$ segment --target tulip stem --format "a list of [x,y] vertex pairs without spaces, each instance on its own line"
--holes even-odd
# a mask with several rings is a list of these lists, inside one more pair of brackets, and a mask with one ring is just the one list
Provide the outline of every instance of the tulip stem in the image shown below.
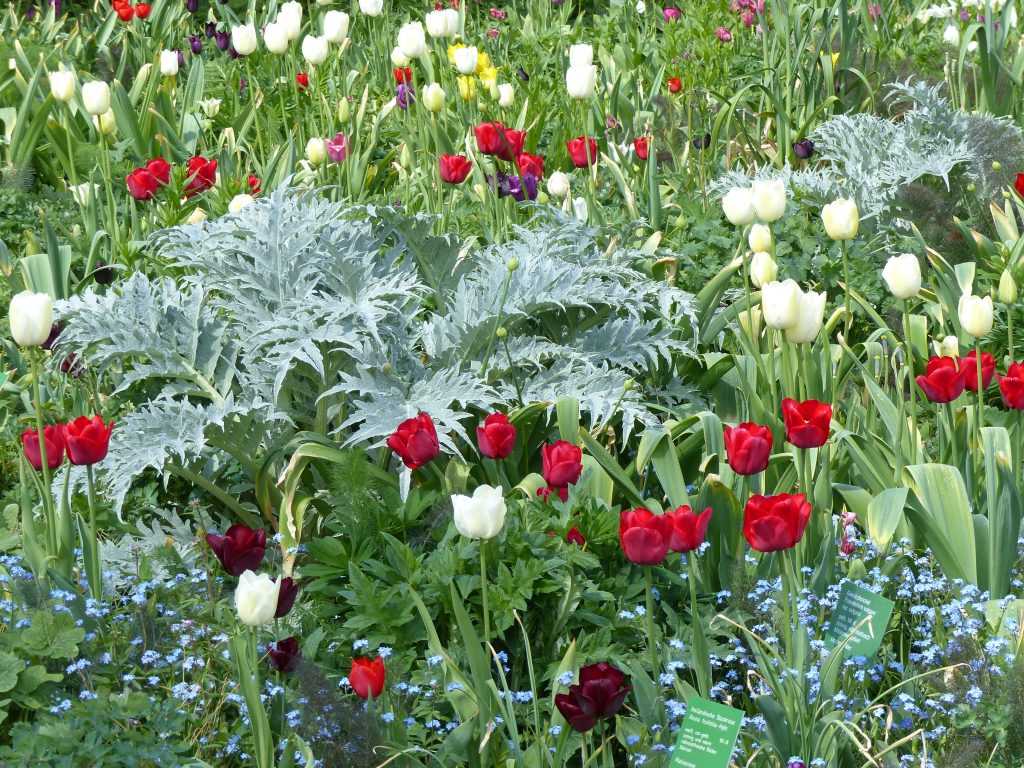
[[480,554],[481,584],[482,606],[484,633],[484,643],[490,642],[490,622],[488,596],[488,587],[486,563],[486,540],[480,540],[480,544],[479,548]]
[[848,342],[852,318],[852,313],[850,293],[850,284],[848,264],[848,246],[846,240],[840,240],[840,247],[842,256],[844,287],[845,310],[844,337]]
[[102,572],[99,559],[98,539],[95,518],[96,501],[93,464],[89,464],[86,468],[88,496],[88,542],[83,541],[83,548],[89,548],[89,556],[86,562],[88,570],[88,577],[90,592],[93,598],[99,601],[102,597]]
[[652,566],[644,566],[645,584],[645,621],[647,629],[647,636],[646,641],[652,668],[652,677],[657,684],[659,665],[656,641],[656,628],[654,618],[653,579]]
[[1006,307],[1007,313],[1008,343],[1008,351],[1009,359],[1008,364],[1012,364],[1015,360],[1013,328],[1013,306],[1008,303]]
[[33,384],[33,404],[36,420],[37,435],[40,459],[40,469],[43,479],[42,503],[47,519],[47,531],[48,541],[51,547],[50,555],[56,558],[58,547],[57,543],[56,518],[52,494],[51,479],[45,437],[45,430],[42,405],[42,391],[41,382],[43,371],[41,360],[42,351],[34,350],[32,354]]
[[[911,460],[916,464],[918,460],[917,452],[918,448],[918,432],[916,416],[916,410],[917,394],[915,389],[916,383],[915,357],[910,332],[910,319],[908,301],[903,300],[903,322],[904,340],[907,363],[910,373],[908,382],[911,408],[910,416],[911,432]],[[900,482],[900,478],[898,475],[895,481]],[[902,445],[897,447],[902,451]]]
[[977,377],[976,383],[977,385],[977,449],[980,455],[982,448],[982,429],[984,425],[984,386],[983,375],[982,354],[980,340],[975,339],[975,361]]

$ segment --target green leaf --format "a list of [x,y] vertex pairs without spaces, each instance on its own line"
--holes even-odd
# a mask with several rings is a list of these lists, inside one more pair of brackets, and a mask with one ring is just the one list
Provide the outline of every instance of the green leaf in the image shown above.
[[885,553],[902,518],[909,490],[905,487],[884,490],[869,502],[866,513],[866,524],[867,532],[880,553]]
[[47,610],[36,610],[31,615],[31,626],[21,634],[21,645],[30,655],[58,659],[72,659],[78,654],[78,644],[85,638],[85,629],[76,626],[73,618],[65,613],[52,613]]
[[908,508],[914,525],[924,533],[927,543],[934,551],[947,576],[951,578],[960,578],[973,584],[978,585],[974,528],[970,505],[963,479],[959,471],[952,466],[937,464],[919,464],[905,468],[912,478],[911,486],[918,502]]
[[25,669],[24,662],[17,656],[13,654],[0,651],[0,693],[4,693],[13,689],[18,683],[19,674]]

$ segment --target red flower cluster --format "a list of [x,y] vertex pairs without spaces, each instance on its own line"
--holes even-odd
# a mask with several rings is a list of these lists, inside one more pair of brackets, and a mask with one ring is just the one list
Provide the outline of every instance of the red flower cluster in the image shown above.
[[520,173],[525,174],[529,173],[539,179],[543,177],[544,173],[544,156],[522,152],[518,156],[516,160]]
[[[48,469],[55,469],[63,462],[65,454],[72,464],[82,466],[91,465],[103,460],[108,452],[110,436],[115,422],[105,423],[99,415],[90,418],[81,416],[68,423],[47,425],[44,429],[44,438]],[[42,462],[37,429],[26,429],[21,436],[25,457],[36,470],[41,470]]]
[[190,197],[211,188],[216,184],[217,176],[217,160],[204,158],[200,156],[194,156],[187,162],[187,176],[186,195]]
[[698,515],[687,504],[658,516],[644,507],[621,512],[619,532],[620,546],[627,559],[638,565],[659,565],[670,551],[687,552],[696,549],[703,543],[712,512],[710,506]]
[[559,440],[552,444],[546,444],[542,446],[542,474],[548,486],[538,490],[538,495],[545,499],[554,491],[563,502],[568,498],[568,485],[577,483],[582,472],[582,451],[580,447],[563,440]]
[[393,75],[396,86],[400,84],[412,85],[413,81],[413,75],[411,67],[397,67],[393,69]]
[[149,3],[138,3],[133,6],[128,0],[113,0],[111,4],[112,8],[121,21],[128,22],[136,17],[144,21],[150,15],[151,7]]
[[129,192],[133,198],[139,201],[147,201],[153,198],[159,188],[168,184],[170,179],[171,165],[164,159],[159,157],[151,160],[144,166],[134,170],[126,176],[126,184]]
[[440,450],[435,426],[429,414],[421,412],[417,416],[401,422],[396,430],[387,440],[388,447],[401,458],[406,467],[412,470],[418,469],[431,461],[439,455]]
[[468,177],[472,167],[470,162],[465,155],[454,155],[442,154],[439,159],[439,171],[442,181],[449,184],[460,184]]
[[813,399],[800,402],[787,397],[782,403],[782,411],[788,441],[796,447],[805,449],[820,447],[826,443],[828,439],[832,414],[832,405]]
[[756,494],[751,496],[746,505],[743,526],[743,534],[752,548],[761,552],[773,552],[792,548],[800,541],[810,517],[811,507],[804,494],[781,494],[770,496]]
[[596,164],[598,156],[597,151],[597,142],[594,137],[581,136],[567,141],[566,145],[571,159],[575,167],[580,168]]
[[379,656],[371,660],[364,657],[358,657],[353,659],[351,668],[348,677],[349,684],[357,695],[363,699],[378,698],[382,692],[384,687],[386,672],[383,658]]
[[500,121],[478,124],[474,129],[478,148],[481,153],[497,157],[508,162],[514,162],[522,152],[527,132],[505,127]]

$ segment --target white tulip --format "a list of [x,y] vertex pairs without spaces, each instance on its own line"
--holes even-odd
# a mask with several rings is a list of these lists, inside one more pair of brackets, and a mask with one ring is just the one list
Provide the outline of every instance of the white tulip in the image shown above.
[[959,48],[960,42],[960,31],[957,25],[950,23],[945,28],[943,34],[943,40],[946,45],[953,48]]
[[452,37],[458,33],[459,23],[459,14],[456,10],[450,8],[432,11],[426,14],[425,21],[427,32],[433,39]]
[[859,227],[859,212],[855,201],[851,199],[837,199],[823,207],[821,216],[826,232],[831,239],[838,241],[850,240],[856,237]]
[[390,58],[394,67],[405,67],[410,64],[410,60],[399,47],[395,46],[391,51]]
[[572,199],[573,212],[576,219],[584,223],[588,220],[589,214],[589,210],[587,200],[582,197],[578,197]]
[[772,236],[770,227],[764,224],[756,223],[751,228],[748,237],[748,244],[753,252],[768,251],[772,248]]
[[799,319],[801,289],[794,280],[788,279],[782,282],[772,281],[762,286],[761,304],[765,322],[769,327],[779,330],[785,330],[796,325]]
[[109,109],[98,116],[93,118],[94,127],[103,135],[110,135],[114,133],[116,129],[116,120],[112,109]]
[[583,67],[593,65],[593,47],[589,44],[576,44],[569,47],[569,59],[570,67]]
[[60,70],[55,72],[49,73],[48,77],[50,85],[51,94],[56,101],[64,103],[68,102],[73,98],[75,90],[75,75],[73,71]]
[[984,337],[991,331],[993,324],[993,304],[991,296],[980,297],[969,294],[965,294],[960,297],[958,308],[958,313],[960,324],[967,333],[976,338]]
[[407,57],[411,59],[420,57],[426,54],[427,48],[425,33],[422,23],[417,21],[404,24],[399,30],[397,38],[397,45]]
[[917,295],[921,289],[922,279],[918,258],[914,254],[906,253],[888,259],[886,264],[882,271],[882,276],[889,290],[895,298],[903,300],[911,298]]
[[505,108],[511,107],[514,102],[514,86],[509,83],[502,83],[497,86],[498,94],[498,103],[500,107]]
[[247,626],[256,627],[270,623],[273,619],[276,611],[280,588],[280,581],[272,579],[266,574],[257,574],[250,570],[245,570],[240,576],[234,595],[235,607],[239,620]]
[[751,281],[755,287],[762,288],[768,284],[776,280],[778,271],[776,262],[768,252],[762,251],[758,251],[753,254],[750,264],[750,275]]
[[302,42],[301,48],[304,59],[312,66],[317,66],[324,63],[327,58],[329,50],[329,44],[326,38],[321,36],[306,35]]
[[343,123],[349,119],[350,113],[350,106],[347,98],[343,97],[339,100],[337,111],[338,120]]
[[596,86],[596,65],[582,65],[580,66],[571,66],[566,72],[565,78],[567,91],[570,97],[578,99],[588,99],[593,96]]
[[27,290],[14,295],[10,302],[8,314],[12,338],[18,346],[29,347],[40,346],[48,339],[53,323],[53,306],[51,296],[46,293],[37,293]]
[[474,46],[465,46],[455,50],[453,55],[455,67],[460,74],[465,75],[471,75],[475,73],[478,61],[478,49]]
[[70,186],[69,190],[76,203],[83,207],[87,207],[93,200],[99,188],[98,184],[85,182],[77,185]]
[[257,47],[257,34],[253,23],[236,26],[231,29],[231,45],[237,53],[244,56],[253,53]]
[[781,218],[785,212],[787,195],[784,182],[780,179],[754,181],[751,187],[752,203],[756,218],[762,222],[771,223]]
[[569,193],[570,187],[570,177],[565,173],[561,171],[554,171],[548,178],[546,187],[549,194],[555,198],[563,198]]
[[959,339],[954,335],[948,335],[941,340],[932,342],[937,356],[954,357],[959,357]]
[[340,44],[347,38],[350,24],[350,18],[348,14],[342,11],[332,10],[326,13],[323,19],[322,26],[323,36],[330,42],[336,44]]
[[288,50],[290,42],[286,31],[283,25],[278,22],[271,22],[266,25],[263,32],[264,43],[268,51],[273,54],[279,55],[284,53]]
[[192,212],[186,220],[187,223],[193,225],[201,223],[207,219],[207,213],[202,207],[198,207],[192,211]]
[[222,102],[219,98],[212,98],[200,101],[198,103],[205,116],[210,119],[214,117],[219,113]]
[[314,166],[318,166],[323,163],[326,157],[326,143],[324,139],[316,137],[308,139],[305,149],[305,155],[307,160]]
[[1000,302],[1008,305],[1013,304],[1017,301],[1018,293],[1018,287],[1009,269],[1004,269],[1000,277],[997,294]]
[[753,222],[755,215],[753,204],[751,188],[736,187],[729,190],[722,198],[722,209],[727,219],[735,226],[744,226]]
[[484,540],[494,538],[502,531],[506,514],[506,504],[500,487],[481,485],[475,489],[472,496],[453,495],[451,499],[454,512],[454,524],[459,533],[468,538]]
[[172,50],[162,50],[160,54],[159,62],[161,74],[165,77],[175,77],[178,72],[178,53]]
[[825,292],[818,293],[811,291],[798,293],[798,319],[794,325],[786,329],[786,339],[792,343],[812,343],[817,337],[822,327],[826,298]]
[[422,104],[428,110],[435,113],[442,111],[445,103],[446,95],[440,84],[435,82],[425,86],[422,91]]
[[82,100],[87,113],[93,116],[101,115],[110,109],[111,98],[109,86],[104,81],[91,81],[84,84],[81,90]]
[[290,42],[298,39],[302,27],[303,5],[295,0],[291,0],[282,5],[277,16],[277,23],[282,25]]
[[641,15],[645,13],[646,9],[646,3],[642,0],[637,0],[635,7],[636,12]]
[[254,197],[248,194],[243,193],[241,194],[235,195],[229,203],[228,209],[229,213],[235,214],[239,212],[244,208],[255,201]]
[[359,0],[358,4],[361,12],[365,15],[373,17],[381,15],[383,8],[383,0]]

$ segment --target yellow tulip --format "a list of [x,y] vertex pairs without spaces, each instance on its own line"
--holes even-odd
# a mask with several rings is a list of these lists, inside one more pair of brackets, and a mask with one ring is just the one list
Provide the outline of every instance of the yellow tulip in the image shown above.
[[461,98],[466,101],[472,100],[476,94],[476,84],[474,78],[467,76],[460,76],[457,79],[459,93]]
[[449,63],[454,66],[455,62],[455,52],[460,49],[466,47],[463,43],[456,43],[448,46],[447,51],[447,55]]
[[485,71],[493,68],[491,60],[489,56],[486,52],[480,51],[478,57],[476,71],[477,74],[482,76]]

